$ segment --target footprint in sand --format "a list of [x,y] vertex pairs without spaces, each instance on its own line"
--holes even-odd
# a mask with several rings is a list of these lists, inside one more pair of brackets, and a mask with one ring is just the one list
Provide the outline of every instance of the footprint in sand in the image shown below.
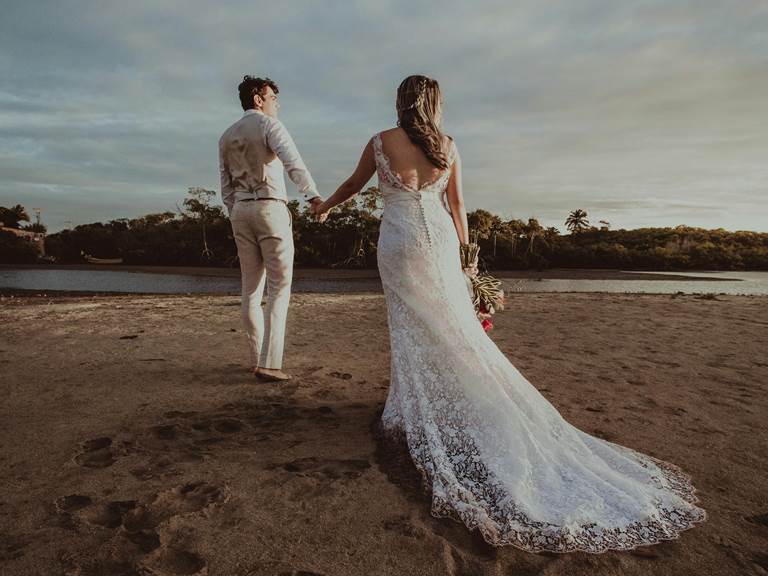
[[764,570],[768,571],[768,554],[758,553],[754,553],[752,557],[753,562],[759,566]]
[[56,501],[55,505],[58,512],[74,515],[86,523],[106,528],[115,529],[122,527],[133,533],[153,529],[173,517],[199,513],[213,506],[222,504],[227,500],[227,496],[221,488],[203,481],[195,481],[153,495],[140,501],[134,500],[111,501],[104,504],[95,504],[90,497],[76,494],[63,497]]
[[746,520],[755,524],[758,524],[763,526],[768,527],[768,513],[747,517],[745,517]]
[[366,460],[346,459],[323,459],[312,457],[295,459],[289,462],[268,466],[267,470],[282,469],[297,476],[310,477],[318,479],[335,480],[343,478],[350,479],[355,479],[361,476],[370,466],[370,462]]
[[108,437],[100,437],[85,441],[82,445],[82,452],[75,457],[75,461],[82,466],[92,468],[103,468],[113,465],[116,459],[112,446],[113,440]]
[[207,565],[204,559],[192,552],[180,549],[167,548],[138,561],[130,561],[86,558],[88,559],[81,559],[74,557],[69,557],[63,560],[65,571],[65,576],[191,576],[203,576],[208,574]]
[[[127,500],[96,503],[88,496],[76,494],[65,496],[56,501],[55,505],[60,515],[66,515],[84,523],[113,531],[114,535],[111,546],[116,544],[121,554],[120,560],[94,558],[92,553],[83,561],[68,559],[72,573],[85,574],[136,575],[140,574],[175,575],[201,575],[207,573],[207,565],[204,559],[195,553],[180,547],[169,527],[175,525],[171,521],[174,517],[195,515],[225,502],[227,497],[223,489],[203,481],[197,481],[184,484],[139,500]],[[175,542],[172,546],[166,542]]]
[[77,494],[73,494],[60,498],[55,504],[57,509],[62,512],[71,513],[91,505],[93,502],[91,498],[87,496]]
[[146,554],[158,549],[161,545],[160,537],[157,532],[151,529],[143,529],[131,531],[126,529],[125,534],[126,539],[136,545],[141,552]]
[[460,550],[446,543],[444,546],[444,558],[446,562],[446,574],[450,576],[463,576],[473,574],[483,574],[487,572],[488,567],[486,563],[470,554]]
[[651,408],[655,408],[659,406],[658,402],[653,398],[651,397],[644,397],[643,396],[642,401],[646,406]]
[[83,519],[90,524],[106,528],[115,529],[120,527],[123,523],[124,518],[130,511],[135,509],[137,505],[137,501],[133,500],[117,501],[110,502],[104,505],[95,506],[84,511],[82,514]]
[[223,503],[226,499],[226,495],[221,488],[203,481],[195,481],[158,494],[150,506],[153,512],[167,518],[173,516],[199,512],[211,506]]
[[24,556],[24,549],[28,543],[23,538],[4,533],[3,532],[0,536],[0,561],[5,561],[14,560],[23,556]]
[[176,438],[176,425],[160,425],[149,428],[156,438],[163,440],[172,440]]
[[69,555],[65,555],[65,557],[61,559],[64,571],[64,576],[78,576],[82,575],[95,576],[143,576],[136,566],[132,562],[126,561],[103,560],[95,559],[86,559],[82,561]]
[[168,411],[163,414],[164,417],[169,418],[178,418],[185,419],[193,417],[199,413],[196,411],[180,411],[174,410],[172,411]]
[[595,407],[589,406],[584,409],[587,411],[600,413],[605,412],[605,409],[601,407]]
[[348,380],[352,378],[352,375],[348,373],[344,373],[336,371],[329,373],[328,376],[344,380]]
[[680,363],[661,360],[652,359],[648,359],[648,361],[652,363],[657,365],[664,366],[672,368],[677,368],[681,366],[681,364],[678,364]]
[[387,531],[393,532],[397,534],[412,538],[421,539],[425,537],[426,533],[425,529],[415,525],[405,516],[397,516],[399,517],[383,521],[383,528]]
[[208,574],[207,567],[205,560],[195,553],[181,549],[167,548],[160,551],[151,558],[144,562],[142,562],[142,566],[150,570],[149,574],[166,575],[186,575],[190,576]]
[[106,468],[125,456],[131,456],[130,474],[141,481],[179,475],[184,464],[198,462],[213,454],[219,455],[230,447],[238,447],[256,442],[267,442],[302,429],[309,424],[327,429],[339,427],[340,418],[332,406],[308,402],[304,404],[293,399],[268,395],[252,400],[226,404],[209,411],[194,411],[172,410],[163,413],[164,419],[150,426],[133,431],[118,442],[107,436],[91,439],[83,443],[75,459],[79,465],[92,468]]
[[213,421],[212,424],[213,429],[224,434],[230,434],[241,431],[243,428],[243,423],[239,420],[235,418],[221,418]]

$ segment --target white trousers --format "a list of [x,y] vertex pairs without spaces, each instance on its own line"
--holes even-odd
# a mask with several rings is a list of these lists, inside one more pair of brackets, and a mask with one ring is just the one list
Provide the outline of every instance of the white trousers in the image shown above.
[[[283,202],[254,200],[250,201],[239,201],[234,204],[230,218],[239,257],[242,283],[242,315],[250,351],[251,366],[278,369],[282,368],[285,328],[292,281],[294,250],[292,231],[292,218],[288,208]],[[265,311],[261,305],[265,282],[267,286],[267,295]]]

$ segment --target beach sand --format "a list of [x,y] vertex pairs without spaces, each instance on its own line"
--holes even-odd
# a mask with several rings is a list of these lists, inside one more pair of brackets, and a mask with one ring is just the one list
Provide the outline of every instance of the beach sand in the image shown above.
[[726,297],[590,294],[511,294],[508,309],[497,315],[491,337],[539,391],[579,429],[679,465],[690,475],[709,518],[674,540],[628,552],[534,554],[510,547],[495,549],[453,520],[432,518],[410,462],[378,445],[372,432],[387,393],[389,364],[385,303],[381,294],[316,295],[296,294],[290,310],[285,365],[295,380],[281,384],[262,383],[249,378],[237,296],[4,297],[0,302],[1,437],[0,573],[4,575],[446,575],[760,575],[768,571],[768,297]]

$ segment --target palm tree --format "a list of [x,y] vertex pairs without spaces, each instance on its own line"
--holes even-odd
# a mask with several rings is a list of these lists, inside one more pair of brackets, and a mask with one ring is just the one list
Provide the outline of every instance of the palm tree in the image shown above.
[[490,230],[492,238],[493,244],[493,256],[495,260],[497,251],[497,238],[498,234],[505,234],[506,229],[505,223],[499,219],[491,224],[491,228]]
[[565,222],[566,228],[572,233],[578,233],[588,228],[590,223],[587,219],[587,212],[581,209],[576,209],[570,213]]
[[525,237],[525,224],[522,220],[513,218],[508,221],[504,222],[505,234],[511,241],[512,246],[511,251],[513,258],[515,254],[517,246],[519,240]]
[[525,233],[528,239],[528,245],[526,253],[526,257],[531,257],[529,256],[533,253],[533,249],[536,238],[542,233],[543,229],[538,220],[534,218],[530,218],[525,228]]

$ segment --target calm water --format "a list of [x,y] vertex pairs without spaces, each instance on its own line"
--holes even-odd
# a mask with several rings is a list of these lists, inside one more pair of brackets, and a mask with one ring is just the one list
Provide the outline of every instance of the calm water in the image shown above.
[[[176,294],[193,293],[220,293],[237,294],[241,291],[239,277],[216,277],[119,271],[43,269],[0,269],[0,288],[73,291]],[[752,294],[768,295],[768,272],[697,272],[678,275],[712,278],[712,281],[702,280],[618,280],[504,279],[505,288],[510,292],[592,292],[615,293],[644,293],[731,294],[735,295]],[[382,289],[378,280],[320,279],[294,279],[293,292],[377,292]]]
[[[20,269],[0,269],[0,288],[9,288],[41,290],[173,294],[204,294],[217,293],[240,294],[240,277],[219,277],[104,270]],[[381,289],[379,282],[374,280],[321,280],[294,279],[292,292],[334,292],[377,291]]]
[[532,292],[584,292],[673,294],[679,292],[691,294],[768,295],[768,272],[713,272],[679,273],[674,274],[700,278],[712,278],[712,281],[702,280],[568,280],[563,279],[525,280],[513,280],[505,279],[505,286],[509,291]]

